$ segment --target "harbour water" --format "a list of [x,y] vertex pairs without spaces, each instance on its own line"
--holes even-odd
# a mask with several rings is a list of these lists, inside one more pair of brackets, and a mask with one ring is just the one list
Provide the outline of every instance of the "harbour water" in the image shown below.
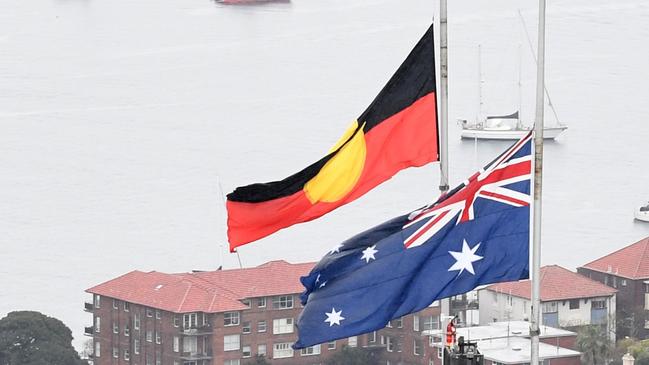
[[[284,178],[320,158],[373,99],[437,13],[438,4],[427,0],[390,1],[384,0],[296,0],[252,6],[227,6],[207,0],[31,0],[0,1],[0,288],[0,317],[13,310],[38,310],[61,319],[73,330],[76,346],[81,346],[83,327],[92,323],[83,309],[84,289],[132,270],[176,272],[203,269],[257,265],[270,260],[315,261],[331,247],[355,233],[435,199],[440,172],[437,164],[404,171],[357,201],[315,221],[293,227],[240,249],[240,257],[226,252],[223,195],[240,185]],[[548,5],[547,84],[559,119],[570,127],[557,141],[546,143],[543,200],[543,263],[573,268],[649,235],[649,224],[633,222],[633,208],[649,200],[649,68],[645,67],[649,54],[649,4],[645,1],[551,0]],[[528,123],[533,116],[534,65],[518,10],[535,44],[536,0],[453,1],[449,3],[450,120],[449,143],[451,186],[459,182],[506,147],[509,143],[460,140],[456,118],[474,120],[478,112],[478,45],[482,45],[482,113],[509,114],[518,107],[518,64],[522,66],[522,115]],[[556,123],[549,108],[547,123]]]

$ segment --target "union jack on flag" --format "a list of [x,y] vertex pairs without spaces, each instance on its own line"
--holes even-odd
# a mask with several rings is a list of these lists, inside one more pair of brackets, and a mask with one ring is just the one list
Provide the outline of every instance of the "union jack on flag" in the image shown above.
[[455,219],[457,224],[473,220],[476,214],[481,215],[494,210],[516,207],[529,206],[532,199],[530,191],[532,172],[533,143],[532,131],[481,170],[434,203],[412,213],[410,221],[404,225],[404,229],[411,226],[424,222],[418,229],[404,239],[404,245],[408,248],[419,246],[423,244],[451,221]]

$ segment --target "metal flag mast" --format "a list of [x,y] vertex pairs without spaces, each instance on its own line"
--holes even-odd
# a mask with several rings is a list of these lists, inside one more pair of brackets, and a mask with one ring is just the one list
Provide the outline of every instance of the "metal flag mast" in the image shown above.
[[538,365],[539,361],[539,346],[540,298],[540,268],[541,222],[542,206],[541,202],[542,192],[543,146],[544,110],[544,75],[545,53],[545,0],[539,0],[538,45],[538,49],[536,97],[536,108],[534,134],[535,155],[534,156],[534,188],[533,230],[532,253],[532,305],[530,330],[531,338],[531,365]]

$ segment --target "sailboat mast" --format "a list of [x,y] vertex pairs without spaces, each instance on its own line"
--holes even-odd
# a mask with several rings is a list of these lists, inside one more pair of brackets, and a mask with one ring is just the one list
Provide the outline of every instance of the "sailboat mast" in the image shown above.
[[532,316],[530,328],[531,340],[531,365],[539,365],[539,346],[540,298],[540,266],[541,240],[542,192],[543,148],[544,104],[544,90],[545,38],[545,11],[546,5],[545,0],[539,0],[538,45],[538,51],[536,97],[536,107],[534,137],[535,150],[534,171],[534,189],[533,230],[532,257]]
[[446,193],[449,189],[448,176],[448,65],[447,32],[447,0],[440,0],[440,77],[440,103],[439,107],[440,112],[439,125],[440,147],[440,182],[439,189],[442,194]]
[[518,118],[517,123],[519,124],[516,126],[520,129],[522,126],[521,120],[522,116],[522,57],[521,46],[519,43],[518,50],[518,105]]

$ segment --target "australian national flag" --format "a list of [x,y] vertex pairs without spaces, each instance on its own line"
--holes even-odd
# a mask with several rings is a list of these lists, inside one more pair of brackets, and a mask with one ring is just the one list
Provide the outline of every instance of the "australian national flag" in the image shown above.
[[529,243],[532,176],[533,139],[530,133],[473,176],[434,203],[365,231],[339,244],[326,254],[308,275],[301,279],[306,289],[301,298],[304,308],[297,322],[299,337],[293,348],[298,349],[383,328],[392,319],[424,309],[435,300],[467,292],[483,284],[524,279],[529,277]]

